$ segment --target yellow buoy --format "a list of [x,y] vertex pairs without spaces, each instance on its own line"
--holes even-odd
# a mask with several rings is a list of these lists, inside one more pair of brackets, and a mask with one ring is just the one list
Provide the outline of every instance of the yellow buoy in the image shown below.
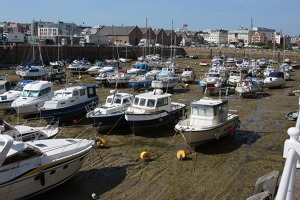
[[79,76],[79,79],[81,79],[81,76]]
[[105,139],[99,137],[99,139],[98,137],[96,141],[97,147],[104,147],[106,143]]
[[150,153],[146,151],[144,151],[140,154],[140,158],[143,160],[149,160],[150,158]]
[[180,161],[181,160],[185,159],[187,154],[185,150],[179,150],[177,153],[177,157]]

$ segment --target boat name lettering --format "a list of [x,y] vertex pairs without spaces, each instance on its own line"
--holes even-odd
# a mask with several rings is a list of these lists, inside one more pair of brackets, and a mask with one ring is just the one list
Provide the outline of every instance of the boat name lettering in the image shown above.
[[6,172],[12,170],[16,169],[17,168],[21,168],[27,165],[29,165],[29,163],[23,163],[25,164],[18,165],[8,168],[0,170],[0,173]]

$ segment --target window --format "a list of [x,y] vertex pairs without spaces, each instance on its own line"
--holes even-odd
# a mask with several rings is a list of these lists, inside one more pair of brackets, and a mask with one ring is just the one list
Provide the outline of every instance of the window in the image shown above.
[[88,94],[92,96],[95,96],[95,92],[94,88],[88,88]]
[[115,98],[114,103],[116,104],[120,104],[121,103],[121,99],[119,98]]
[[[40,91],[40,92],[39,96],[42,96],[48,94],[51,90],[51,88],[49,87],[47,88],[46,88]],[[30,91],[30,93],[31,93],[31,92]]]
[[141,98],[140,101],[139,106],[145,106],[146,100],[147,99]]
[[157,101],[157,107],[161,107],[162,106],[168,105],[168,98],[166,97],[167,98],[159,99]]
[[108,98],[107,98],[106,102],[107,104],[112,103],[112,98],[110,97]]
[[192,107],[191,113],[194,115],[203,116],[207,116],[211,117],[215,115],[216,115],[217,111],[218,110],[213,108],[213,107],[202,106],[198,106],[196,107]]
[[148,107],[152,107],[150,108],[155,107],[155,99],[148,99],[147,106]]
[[21,161],[41,154],[41,153],[38,152],[33,149],[29,148],[27,148],[22,151],[18,152],[7,158],[5,160],[3,164],[3,166],[6,165]]
[[76,90],[74,91],[73,92],[73,96],[78,96],[78,91]]
[[137,96],[134,100],[134,105],[138,105],[139,99]]
[[81,96],[85,95],[85,89],[83,89],[79,90],[80,97]]

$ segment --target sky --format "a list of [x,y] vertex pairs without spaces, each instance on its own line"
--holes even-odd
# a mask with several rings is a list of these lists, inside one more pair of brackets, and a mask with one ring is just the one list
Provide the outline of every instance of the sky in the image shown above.
[[62,21],[68,23],[72,22],[78,25],[95,26],[100,25],[129,26],[133,26],[157,28],[162,28],[166,30],[177,29],[187,23],[189,31],[199,31],[207,29],[214,29],[235,30],[241,27],[251,29],[251,19],[254,27],[263,27],[275,30],[287,35],[300,35],[300,0],[188,0],[184,1],[174,0],[153,0],[149,1],[139,0],[118,0],[50,0],[0,0],[1,9],[0,12],[0,22],[31,23],[32,20],[53,22]]

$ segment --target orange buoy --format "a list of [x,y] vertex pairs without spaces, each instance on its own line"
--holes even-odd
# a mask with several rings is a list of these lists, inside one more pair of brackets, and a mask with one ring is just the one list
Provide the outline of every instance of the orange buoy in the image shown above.
[[140,158],[143,160],[149,160],[150,158],[150,153],[146,151],[144,151],[140,154]]
[[182,160],[186,158],[187,154],[185,150],[179,150],[177,153],[177,158],[180,160]]
[[97,147],[100,147],[98,148],[103,147],[104,147],[106,143],[105,139],[99,137],[99,138],[96,139],[96,143]]

